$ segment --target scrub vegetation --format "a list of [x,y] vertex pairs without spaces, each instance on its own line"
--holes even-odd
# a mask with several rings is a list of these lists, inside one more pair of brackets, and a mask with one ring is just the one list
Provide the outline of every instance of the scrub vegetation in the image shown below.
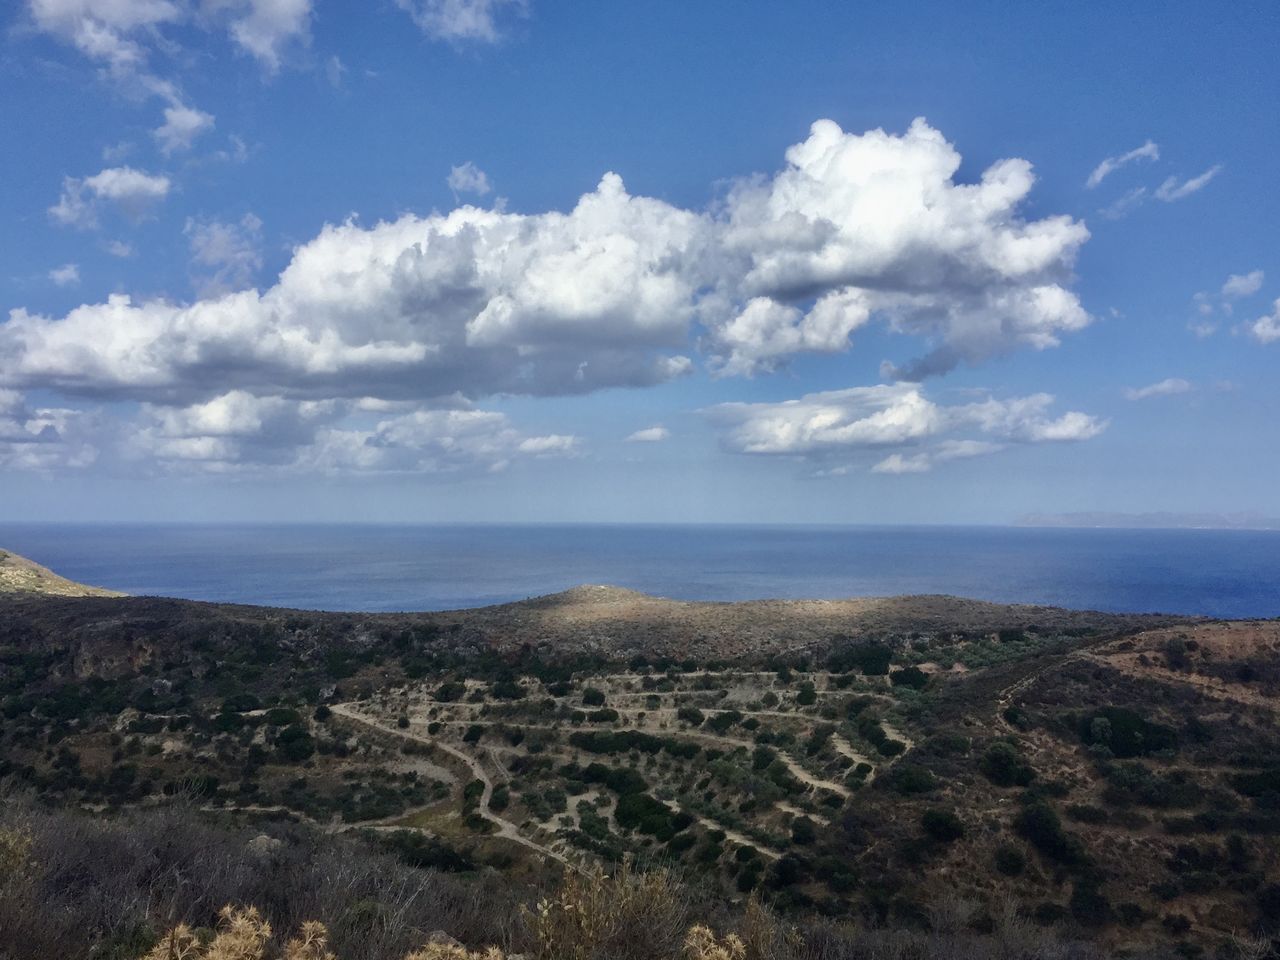
[[[0,772],[6,797],[0,824],[0,939],[8,957],[504,957],[712,958],[1135,956],[1235,956],[1266,942],[1280,913],[1280,742],[1273,708],[1280,690],[1280,624],[1109,617],[971,604],[932,597],[848,610],[833,622],[799,609],[790,635],[779,610],[760,613],[779,632],[742,650],[742,611],[723,605],[655,605],[621,592],[577,592],[520,605],[451,614],[380,616],[302,613],[143,599],[14,595],[0,601]],[[692,621],[700,636],[674,657]]]

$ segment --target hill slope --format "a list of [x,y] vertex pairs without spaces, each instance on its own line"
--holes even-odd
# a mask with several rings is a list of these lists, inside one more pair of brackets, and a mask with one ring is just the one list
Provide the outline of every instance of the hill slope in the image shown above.
[[363,831],[412,863],[496,866],[511,883],[618,858],[671,863],[720,903],[753,891],[793,917],[825,916],[906,929],[964,920],[969,930],[995,930],[1007,918],[1089,938],[1114,951],[1217,950],[1280,911],[1280,623],[1103,614],[925,596],[832,601],[682,602],[587,585],[555,595],[475,610],[376,615],[309,612],[141,597],[66,597],[23,591],[0,594],[0,780],[66,809],[146,810],[176,794],[234,818],[289,818],[325,835]]
[[32,561],[11,552],[0,549],[0,593],[31,593],[56,596],[75,597],[120,597],[124,594],[106,589],[84,585],[67,579]]

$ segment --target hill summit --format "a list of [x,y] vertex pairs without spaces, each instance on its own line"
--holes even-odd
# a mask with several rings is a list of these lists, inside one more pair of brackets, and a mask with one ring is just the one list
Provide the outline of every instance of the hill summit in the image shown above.
[[19,555],[0,549],[0,593],[33,593],[49,595],[75,597],[120,597],[122,593],[75,582],[62,577],[45,567]]

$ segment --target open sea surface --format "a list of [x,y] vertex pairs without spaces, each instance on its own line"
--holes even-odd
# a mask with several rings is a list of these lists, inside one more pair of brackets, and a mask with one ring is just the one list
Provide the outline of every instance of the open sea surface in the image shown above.
[[1053,529],[998,527],[795,527],[604,525],[102,525],[0,523],[0,547],[25,555],[72,579],[140,595],[156,595],[301,608],[358,611],[450,609],[523,599],[586,583],[606,583],[679,599],[833,598],[940,593],[1004,602],[1040,603],[1110,611],[1154,611],[1230,617],[1280,617],[1280,531]]

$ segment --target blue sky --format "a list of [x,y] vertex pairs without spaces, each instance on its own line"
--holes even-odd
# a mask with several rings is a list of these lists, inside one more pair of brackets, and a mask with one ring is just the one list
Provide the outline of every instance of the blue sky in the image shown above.
[[1029,511],[1280,511],[1280,252],[1278,6],[1166,3],[1159,16],[1097,4],[584,4],[499,0],[32,0],[10,7],[0,50],[0,263],[0,519],[154,519],[1008,522]]

